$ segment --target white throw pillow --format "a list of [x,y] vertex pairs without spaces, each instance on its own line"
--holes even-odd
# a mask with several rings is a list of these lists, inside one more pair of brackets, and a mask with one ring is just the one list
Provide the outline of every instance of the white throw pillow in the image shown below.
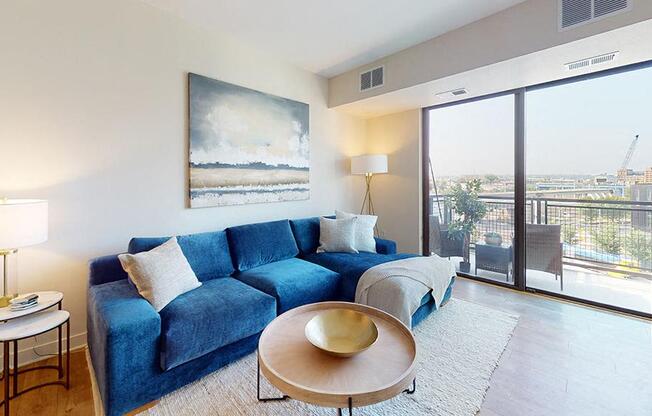
[[336,218],[339,219],[356,218],[356,221],[354,235],[354,248],[359,251],[376,253],[376,242],[374,236],[374,230],[378,217],[374,215],[360,215],[348,213],[340,211],[336,211]]
[[137,288],[140,295],[148,301],[154,308],[158,312],[178,296],[201,285],[177,242],[176,236],[161,245],[149,251],[135,254],[122,254],[118,256],[123,268]]
[[339,252],[358,253],[354,246],[354,238],[356,218],[342,219],[331,219],[320,217],[320,237],[319,239],[320,245],[317,250],[318,253],[327,252]]

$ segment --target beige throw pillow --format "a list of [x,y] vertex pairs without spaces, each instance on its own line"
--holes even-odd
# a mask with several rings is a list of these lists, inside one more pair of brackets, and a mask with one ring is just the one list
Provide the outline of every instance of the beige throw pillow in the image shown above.
[[158,312],[178,296],[201,285],[178,244],[174,236],[161,245],[149,251],[135,254],[122,254],[118,256],[123,268],[136,286],[140,295],[148,301],[154,308]]
[[354,247],[357,251],[376,253],[376,242],[374,236],[374,230],[378,217],[374,215],[360,215],[348,213],[342,211],[336,210],[336,218],[341,219],[356,218],[354,234]]
[[338,252],[359,253],[354,247],[354,235],[356,218],[342,219],[331,219],[320,217],[320,237],[319,239],[320,245],[317,251],[318,253],[327,252]]

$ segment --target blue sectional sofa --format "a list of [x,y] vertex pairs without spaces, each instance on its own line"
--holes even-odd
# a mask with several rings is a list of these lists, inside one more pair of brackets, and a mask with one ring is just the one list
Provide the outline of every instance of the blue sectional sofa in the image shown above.
[[[158,313],[139,294],[124,272],[116,255],[91,259],[88,295],[88,343],[94,372],[106,415],[119,415],[160,397],[254,351],[260,334],[267,324],[279,314],[298,306],[319,301],[336,300],[353,301],[358,280],[367,269],[375,265],[411,256],[396,253],[396,243],[377,238],[377,253],[316,253],[319,239],[319,218],[277,221],[232,227],[222,231],[179,236],[178,242],[202,286],[178,297]],[[135,253],[149,250],[166,241],[169,237],[155,238],[134,238],[129,242],[128,252]],[[437,308],[428,294],[413,317],[414,326]],[[445,295],[450,298],[452,283]]]

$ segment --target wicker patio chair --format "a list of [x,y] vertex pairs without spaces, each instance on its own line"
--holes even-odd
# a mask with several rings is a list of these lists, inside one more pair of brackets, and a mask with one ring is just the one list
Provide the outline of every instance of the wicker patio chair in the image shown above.
[[464,243],[462,239],[456,239],[449,237],[447,226],[440,224],[438,216],[430,215],[429,218],[429,232],[430,252],[438,255],[441,257],[464,257]]
[[526,224],[526,265],[527,269],[547,272],[555,275],[555,280],[560,280],[560,290],[563,291],[563,265],[562,261],[563,245],[561,242],[561,225],[533,224]]

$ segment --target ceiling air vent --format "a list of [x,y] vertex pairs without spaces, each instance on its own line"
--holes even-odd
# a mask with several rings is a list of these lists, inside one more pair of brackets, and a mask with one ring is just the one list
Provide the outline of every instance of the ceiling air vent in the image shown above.
[[441,92],[436,94],[437,97],[445,99],[448,98],[458,97],[464,95],[465,95],[469,92],[464,88],[458,88],[452,90]]
[[383,86],[384,84],[384,65],[376,68],[360,73],[360,91],[364,91]]
[[462,88],[463,89],[452,90],[451,93],[454,96],[458,96],[467,94],[467,93],[466,89]]
[[558,0],[559,4],[559,26],[560,30],[564,30],[610,16],[614,14],[630,10],[632,6],[632,0]]
[[612,52],[605,54],[571,62],[565,64],[566,70],[571,71],[581,69],[610,62],[616,59],[618,52]]

